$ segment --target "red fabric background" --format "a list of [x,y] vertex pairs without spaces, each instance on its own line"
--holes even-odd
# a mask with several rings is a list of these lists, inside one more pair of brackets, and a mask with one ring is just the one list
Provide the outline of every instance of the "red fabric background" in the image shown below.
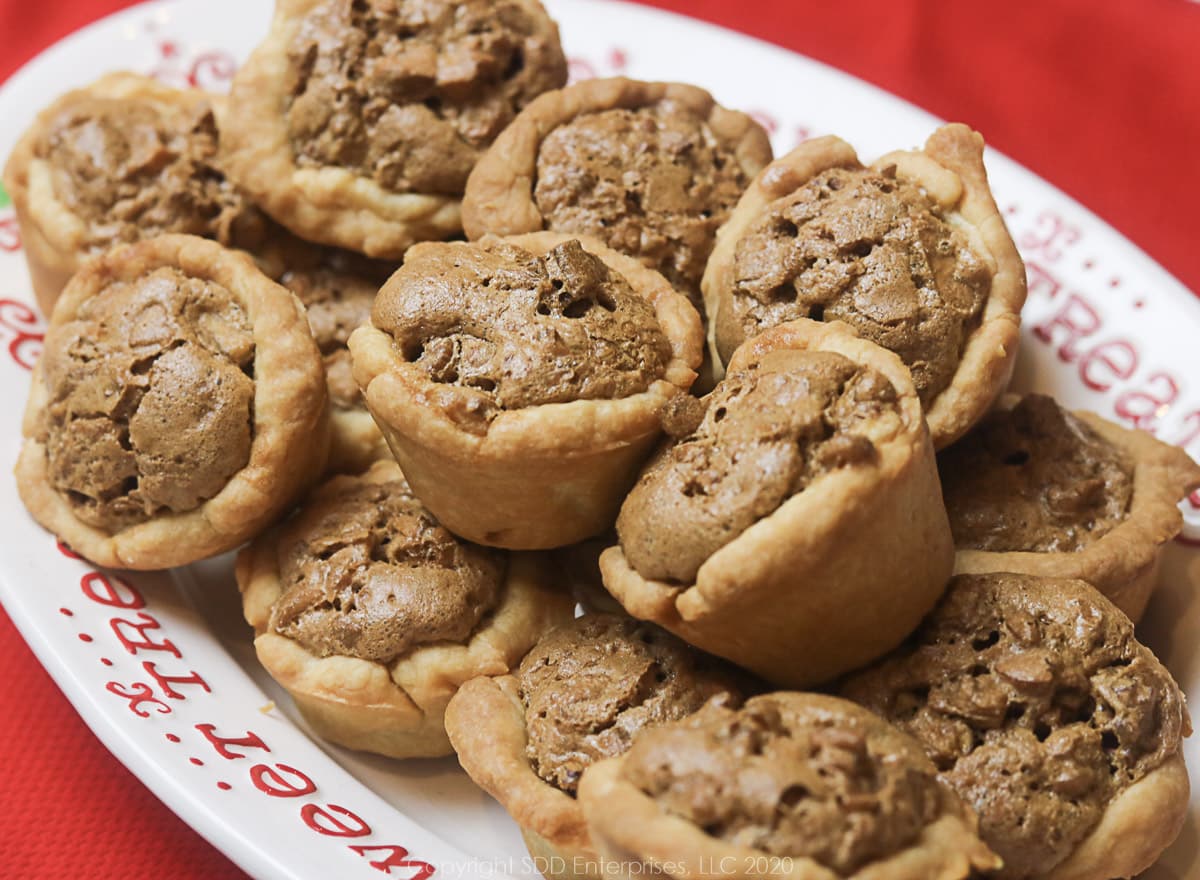
[[[1142,247],[1192,289],[1200,291],[1197,203],[1200,191],[1200,3],[1189,0],[1011,0],[1003,4],[911,0],[645,0],[653,5],[703,18],[789,47],[869,80],[945,118],[964,120],[983,132],[993,145],[1077,198]],[[0,666],[6,677],[0,696],[0,737],[9,754],[0,801],[0,876],[36,878],[75,876],[94,878],[164,877],[218,879],[243,875],[169,812],[97,742],[37,663],[5,615],[0,612]],[[53,4],[0,0],[0,82],[44,47],[95,18],[128,4],[122,0],[58,0]]]

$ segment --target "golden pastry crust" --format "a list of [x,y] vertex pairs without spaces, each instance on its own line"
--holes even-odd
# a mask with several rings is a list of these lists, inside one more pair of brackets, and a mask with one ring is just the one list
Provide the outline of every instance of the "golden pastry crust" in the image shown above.
[[446,407],[456,390],[432,381],[424,368],[401,358],[391,336],[370,325],[358,329],[350,339],[354,373],[370,409],[417,495],[448,529],[476,543],[513,549],[545,549],[572,544],[611,526],[624,494],[660,433],[659,414],[665,402],[689,389],[701,358],[703,336],[697,312],[661,275],[593,240],[558,233],[543,232],[505,238],[505,242],[539,255],[575,238],[628,281],[635,292],[650,302],[672,352],[662,376],[643,392],[615,400],[583,400],[534,406],[499,413],[482,435],[469,432],[448,416]]
[[[340,745],[395,757],[436,757],[453,753],[442,718],[459,685],[478,676],[503,675],[513,668],[547,628],[572,618],[574,601],[553,582],[551,566],[536,554],[514,554],[510,559],[498,603],[463,644],[443,642],[419,644],[388,664],[342,655],[319,657],[297,642],[268,629],[272,609],[282,592],[278,553],[280,529],[275,527],[251,543],[238,555],[236,574],[247,622],[256,630],[255,647],[259,660],[276,681],[286,689],[318,735]],[[315,491],[314,500],[337,495],[339,490],[362,482],[383,484],[403,478],[395,461],[379,461],[360,477],[336,477]]]
[[[1067,553],[1045,552],[998,552],[969,549],[957,550],[954,574],[981,574],[995,572],[1013,572],[1045,577],[1078,579],[1089,582],[1136,623],[1141,617],[1156,584],[1164,546],[1180,532],[1183,522],[1179,501],[1200,485],[1200,466],[1182,449],[1165,443],[1143,431],[1124,428],[1093,413],[1079,410],[1073,414],[1124,454],[1133,472],[1133,493],[1126,516],[1117,526],[1077,551]],[[1021,400],[1018,395],[1005,395],[998,406],[1009,410]]]
[[548,874],[554,880],[600,877],[596,854],[578,801],[540,778],[534,771],[526,754],[527,738],[525,715],[515,675],[478,678],[463,684],[446,709],[446,729],[461,764],[473,781],[499,801],[519,825],[531,856],[545,856],[551,866],[561,864],[565,870]]
[[42,360],[35,369],[23,425],[24,440],[16,468],[18,489],[24,504],[37,521],[91,561],[101,566],[147,570],[174,567],[231,550],[256,534],[283,511],[319,476],[327,456],[329,431],[325,381],[319,353],[309,333],[304,311],[293,295],[261,274],[248,256],[228,250],[214,242],[192,236],[168,235],[116,249],[85,264],[61,294],[47,333],[48,347],[61,327],[74,318],[80,306],[115,281],[135,278],[160,267],[175,267],[188,276],[213,281],[227,289],[249,316],[255,348],[252,444],[248,464],[230,478],[222,490],[193,510],[158,516],[111,533],[79,520],[66,500],[48,481],[46,449],[38,437],[42,415],[49,402]]
[[773,157],[766,131],[748,115],[719,106],[707,91],[688,84],[637,81],[624,78],[586,80],[564,89],[543,94],[521,112],[477,164],[468,181],[463,203],[463,226],[472,241],[489,233],[502,236],[545,230],[546,221],[534,198],[538,159],[542,143],[549,133],[579,116],[608,110],[645,108],[669,102],[683,107],[705,122],[719,146],[733,153],[746,178],[753,178]]
[[331,434],[330,448],[326,473],[356,474],[367,470],[374,462],[392,460],[392,455],[383,436],[374,420],[365,408],[332,408],[330,412]]
[[953,545],[937,479],[933,450],[910,374],[895,355],[854,335],[845,324],[799,320],[774,327],[742,346],[729,364],[730,371],[747,368],[774,350],[791,349],[835,352],[881,373],[898,392],[900,417],[882,425],[871,438],[879,456],[874,464],[828,472],[709,557],[701,566],[693,584],[679,585],[644,578],[629,564],[620,545],[608,548],[600,558],[605,586],[632,616],[653,621],[704,650],[729,659],[780,685],[800,687],[823,682],[893,648],[912,630],[940,596],[953,566]]
[[[985,261],[991,275],[991,287],[978,327],[970,333],[951,383],[935,397],[926,414],[935,448],[942,449],[964,434],[984,414],[1010,381],[1019,341],[1020,312],[1026,296],[1025,268],[992,196],[983,162],[983,138],[962,124],[950,124],[935,130],[921,151],[896,151],[881,157],[870,166],[877,170],[894,165],[899,179],[917,182],[957,229],[965,233],[973,250]],[[821,172],[833,168],[858,166],[858,157],[850,145],[834,136],[812,139],[769,165],[754,181],[719,234],[702,283],[706,309],[710,317],[710,344],[715,364],[721,363],[716,347],[721,322],[732,319],[721,314],[731,294],[736,246],[769,204],[792,193]]]
[[1150,867],[1179,834],[1188,815],[1190,790],[1186,764],[1179,753],[1122,792],[1108,805],[1097,826],[1079,845],[1071,855],[1045,875],[1045,880],[1104,880],[1133,877]]
[[[1000,866],[999,860],[978,838],[974,814],[948,789],[939,785],[937,817],[922,829],[915,841],[899,852],[867,864],[848,875],[832,870],[810,858],[773,856],[758,849],[737,845],[710,835],[687,819],[671,814],[621,774],[624,756],[599,762],[586,771],[581,782],[579,800],[600,857],[604,877],[613,880],[650,874],[694,880],[755,880],[766,877],[793,880],[956,880]],[[780,692],[769,696],[781,706],[787,724],[788,715],[803,711],[846,716],[867,727],[888,728],[880,718],[846,701],[822,695]],[[915,742],[895,729],[888,729],[896,749],[914,763],[927,765],[931,777],[936,771]]]
[[198,90],[180,90],[164,85],[149,77],[127,72],[115,72],[104,76],[89,85],[64,94],[42,111],[14,148],[3,170],[4,185],[11,198],[21,231],[23,247],[37,301],[43,315],[49,318],[55,302],[63,288],[88,257],[88,225],[56,194],[50,163],[36,155],[38,142],[61,113],[76,104],[98,99],[126,100],[152,106],[166,116],[177,111],[196,112],[210,105],[219,112],[221,98]]
[[[373,180],[341,167],[302,168],[294,161],[286,115],[290,95],[288,51],[309,14],[326,4],[328,0],[278,0],[269,34],[251,54],[234,79],[222,147],[232,176],[248,190],[268,214],[303,238],[366,253],[370,256],[399,259],[414,242],[445,239],[461,231],[461,198],[453,195],[389,191]],[[537,0],[514,0],[533,20],[544,36],[558,44],[557,27]]]

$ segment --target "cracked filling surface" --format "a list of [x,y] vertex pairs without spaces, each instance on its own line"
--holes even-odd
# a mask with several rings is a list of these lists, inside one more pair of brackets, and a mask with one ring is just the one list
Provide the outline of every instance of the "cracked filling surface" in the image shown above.
[[1120,524],[1127,515],[1133,492],[1133,471],[1121,451],[1046,395],[1029,394],[1011,410],[992,413],[966,437],[939,455],[939,470],[954,539],[958,548],[991,551],[1070,552],[1079,551]]
[[946,782],[979,813],[982,839],[1005,860],[1004,878],[1040,877],[1066,858],[1092,830],[1113,798],[1175,754],[1190,726],[1178,686],[1149,650],[1136,641],[1130,620],[1082,581],[999,574],[955,577],[941,603],[907,644],[876,666],[848,681],[844,694],[892,721],[921,741]]
[[548,633],[523,660],[518,671],[519,690],[525,710],[528,739],[526,753],[536,774],[555,787],[574,796],[582,771],[598,760],[623,754],[644,729],[689,715],[718,694],[735,700],[741,697],[724,665],[653,625],[620,616],[595,614],[579,618]]
[[826,169],[791,194],[773,202],[736,245],[733,290],[719,344],[725,361],[741,341],[777,324],[803,317],[819,320],[841,320],[851,325],[859,335],[896,353],[911,370],[922,404],[926,406],[952,382],[968,336],[978,324],[991,287],[990,271],[980,257],[972,251],[964,234],[937,213],[933,202],[916,185],[897,179],[893,166],[878,172],[859,168]]
[[89,254],[166,233],[186,233],[213,239],[226,246],[253,247],[267,235],[267,222],[217,166],[218,132],[212,108],[205,102],[187,102],[165,108],[159,103],[135,98],[115,99],[90,97],[75,101],[61,111],[35,145],[35,155],[50,164],[55,196],[86,224],[83,246]]
[[341,655],[388,664],[420,645],[442,642],[464,643],[500,600],[506,567],[504,554],[460,540],[445,529],[413,496],[407,482],[401,479],[380,484],[358,481],[331,495],[320,496],[285,527],[277,547],[282,591],[272,610],[269,629],[293,640],[318,657]]
[[333,264],[327,263],[313,268],[290,268],[280,277],[280,283],[295,293],[306,308],[309,327],[322,355],[326,373],[326,382],[332,407],[344,410],[363,406],[361,391],[353,378],[347,341],[353,330],[369,321],[372,306],[381,282]]
[[724,223],[749,181],[732,150],[718,142],[704,118],[677,102],[667,100],[638,109],[617,109],[583,114],[549,132],[539,148],[534,198],[548,230],[593,235],[617,250],[639,258],[662,273],[677,288],[698,302],[700,280],[715,242],[716,230]]
[[159,515],[191,511],[219,493],[249,461],[253,436],[254,344],[251,325],[243,308],[227,289],[213,282],[187,276],[175,268],[162,267],[129,281],[115,281],[80,306],[75,317],[49,338],[44,357],[44,380],[48,398],[40,434],[46,450],[48,479],[81,521],[111,533]]
[[900,853],[940,814],[940,796],[935,770],[921,754],[883,720],[836,712],[826,707],[802,707],[766,695],[750,699],[740,710],[711,704],[685,720],[645,732],[622,761],[621,776],[656,801],[664,810],[696,825],[712,837],[773,855],[812,859],[840,876],[849,876],[867,864]]
[[448,413],[465,429],[482,434],[499,411],[586,399],[619,399],[645,391],[662,376],[673,352],[650,303],[636,294],[622,276],[572,239],[539,256],[505,243],[426,245],[410,256],[379,294],[373,310],[373,324],[394,338],[401,356],[422,368],[434,382],[455,386],[460,393]]
[[371,179],[389,191],[460,195],[477,158],[523,106],[539,94],[566,84],[566,61],[549,20],[532,14],[524,4],[505,0],[330,0],[305,16],[288,49],[290,99],[286,117],[294,158],[299,167],[339,166]]
[[658,453],[623,504],[616,524],[621,546],[630,565],[645,578],[690,584],[706,559],[828,471],[876,463],[878,452],[864,431],[880,418],[900,419],[896,389],[879,373],[834,352],[788,350],[771,353],[753,368],[731,373],[703,400],[685,397],[664,413],[664,428],[677,439]]

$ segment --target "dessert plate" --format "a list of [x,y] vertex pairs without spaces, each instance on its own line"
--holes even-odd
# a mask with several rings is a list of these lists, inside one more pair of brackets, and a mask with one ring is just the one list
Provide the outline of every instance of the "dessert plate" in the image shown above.
[[[34,524],[23,510],[11,478],[0,479],[0,517],[7,526],[0,556],[0,600],[49,672],[105,745],[172,809],[253,876],[428,877],[537,876],[514,825],[449,759],[397,762],[349,752],[314,741],[286,698],[257,666],[228,557],[167,573],[132,575],[95,570]],[[995,193],[1027,262],[1030,286],[1016,385],[1048,391],[1070,405],[1147,429],[1200,455],[1200,300],[1095,216],[1016,164],[993,152],[988,158]],[[546,0],[560,26],[574,78],[616,75],[695,82],[712,90],[721,103],[754,112],[772,134],[779,154],[806,137],[837,132],[869,159],[892,148],[920,145],[938,120],[873,87],[792,53],[691,20],[609,0]],[[146,71],[174,84],[224,90],[238,62],[267,31],[271,0],[173,0],[140,5],[89,27],[45,52],[0,88],[0,157],[5,157],[37,111],[59,94],[118,67]],[[1184,504],[1189,523],[1184,537],[1172,544],[1141,634],[1183,684],[1194,707],[1200,702],[1200,510],[1200,494]],[[42,339],[11,206],[0,190],[0,396],[10,410],[9,427],[0,430],[0,462],[14,463],[20,443],[19,418]],[[1200,790],[1181,838],[1145,877],[1164,880],[1190,875],[1200,852]],[[1193,779],[1200,779],[1200,735],[1184,746]]]

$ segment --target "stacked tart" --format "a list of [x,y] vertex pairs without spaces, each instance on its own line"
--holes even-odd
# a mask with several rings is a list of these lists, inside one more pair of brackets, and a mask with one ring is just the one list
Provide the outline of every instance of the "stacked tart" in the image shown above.
[[616,78],[570,84],[557,26],[537,0],[278,0],[270,30],[223,99],[118,73],[63,96],[40,114],[5,165],[38,301],[50,320],[25,414],[16,485],[32,517],[99,566],[159,570],[238,550],[233,574],[258,658],[317,738],[397,760],[451,755],[514,818],[537,865],[555,880],[641,877],[837,880],[1102,880],[1142,872],[1178,835],[1188,806],[1181,742],[1192,730],[1180,686],[1134,634],[1200,468],[1184,451],[1038,394],[1008,394],[1026,290],[1024,268],[989,188],[980,135],[957,123],[867,164],[839,137],[816,138],[775,160],[764,128],[695,85]]

